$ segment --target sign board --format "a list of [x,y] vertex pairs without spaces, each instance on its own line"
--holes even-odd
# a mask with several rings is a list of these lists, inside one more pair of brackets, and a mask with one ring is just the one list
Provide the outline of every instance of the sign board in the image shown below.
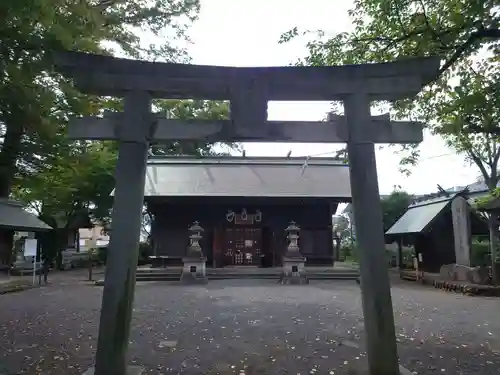
[[30,256],[36,256],[37,254],[37,240],[35,239],[25,239],[24,246],[24,255],[25,257]]

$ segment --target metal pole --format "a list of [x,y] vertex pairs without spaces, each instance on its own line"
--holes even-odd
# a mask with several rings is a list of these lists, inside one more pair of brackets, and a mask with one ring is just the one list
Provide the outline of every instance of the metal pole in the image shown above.
[[132,92],[125,97],[124,122],[118,130],[120,139],[116,176],[114,203],[112,217],[112,228],[106,267],[96,358],[95,375],[126,375],[126,353],[128,344],[135,287],[135,282],[141,226],[145,176],[149,143],[147,139],[151,128],[151,95],[146,92]]
[[385,253],[385,244],[376,166],[374,143],[362,140],[371,129],[367,129],[370,123],[370,100],[363,92],[346,97],[344,104],[346,118],[349,131],[348,154],[354,220],[356,227],[356,241],[359,252],[362,300],[367,349],[369,371],[369,375],[400,375],[399,369],[396,338],[389,279]]
[[34,255],[33,260],[33,276],[32,285],[34,286],[36,283],[36,257],[37,259],[36,255]]

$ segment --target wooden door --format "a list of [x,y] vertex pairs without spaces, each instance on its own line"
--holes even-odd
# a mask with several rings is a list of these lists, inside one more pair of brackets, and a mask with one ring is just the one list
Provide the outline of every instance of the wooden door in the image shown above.
[[224,253],[223,249],[224,245],[224,232],[223,228],[218,228],[218,227],[214,229],[213,242],[213,266],[214,268],[219,267],[223,267],[224,265]]
[[260,261],[262,237],[260,228],[250,227],[242,227],[232,227],[226,229],[226,251],[225,253],[226,263],[233,265],[258,265]]

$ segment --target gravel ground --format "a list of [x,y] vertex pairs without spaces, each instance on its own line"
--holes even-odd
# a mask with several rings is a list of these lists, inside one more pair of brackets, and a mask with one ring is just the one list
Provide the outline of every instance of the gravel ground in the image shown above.
[[[353,282],[334,281],[313,283],[307,286],[283,286],[271,281],[244,280],[212,281],[206,286],[189,287],[162,283],[142,283],[137,286],[132,332],[129,346],[130,362],[143,365],[151,374],[247,374],[343,374],[352,363],[364,360],[363,339],[363,325],[359,287]],[[92,365],[95,349],[102,288],[84,284],[81,278],[55,278],[52,285],[15,294],[0,296],[0,374],[42,374],[67,375],[80,374]],[[414,285],[397,283],[392,289],[401,364],[418,374],[500,374],[500,299],[462,296]]]

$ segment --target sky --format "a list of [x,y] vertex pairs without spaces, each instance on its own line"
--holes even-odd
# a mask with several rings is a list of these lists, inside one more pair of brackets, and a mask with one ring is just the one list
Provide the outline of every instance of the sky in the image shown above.
[[[305,39],[283,45],[277,44],[281,34],[296,26],[303,30],[313,30],[322,29],[329,33],[348,31],[352,28],[347,12],[352,5],[352,0],[311,0],[201,0],[201,13],[189,32],[192,42],[188,50],[194,64],[233,66],[280,66],[287,65],[306,55]],[[421,158],[418,166],[412,168],[412,173],[409,177],[400,173],[398,167],[400,158],[389,146],[377,151],[377,164],[380,192],[387,195],[397,186],[411,193],[418,194],[435,192],[438,183],[445,188],[473,183],[479,174],[476,168],[470,166],[463,158],[446,147],[440,138],[424,133],[424,141],[421,145]],[[245,143],[246,156],[284,156],[291,150],[293,156],[333,156],[329,152],[338,149],[342,145],[328,144],[313,144]],[[268,120],[322,120],[330,108],[329,102],[269,102]]]

